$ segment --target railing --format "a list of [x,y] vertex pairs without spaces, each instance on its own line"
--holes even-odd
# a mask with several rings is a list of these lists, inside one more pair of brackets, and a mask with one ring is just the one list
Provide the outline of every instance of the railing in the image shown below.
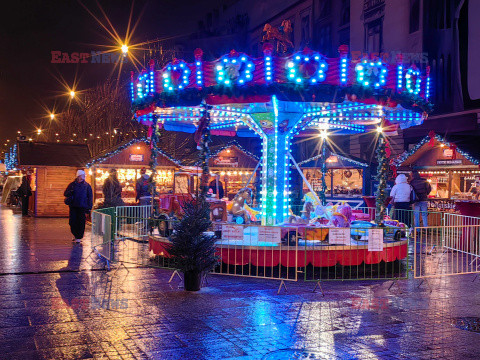
[[[375,217],[372,208],[358,208],[357,215],[365,220],[353,223],[350,228],[311,226],[307,224],[287,224],[274,227],[266,227],[254,224],[213,223],[211,231],[217,238],[217,250],[221,260],[213,272],[224,275],[243,276],[295,281],[299,278],[309,281],[383,279],[407,278],[409,267],[409,248],[413,247],[414,277],[426,277],[479,272],[480,242],[480,218],[468,217],[456,214],[440,212],[427,212],[428,226],[415,227],[414,210],[403,210],[389,211],[388,215],[407,225],[392,221],[385,227],[378,227],[368,222]],[[127,206],[92,211],[92,246],[96,252],[109,262],[127,263],[139,266],[149,266],[175,269],[175,264],[168,253],[169,237],[173,231],[175,221],[162,214],[158,219],[150,219],[151,206]]]

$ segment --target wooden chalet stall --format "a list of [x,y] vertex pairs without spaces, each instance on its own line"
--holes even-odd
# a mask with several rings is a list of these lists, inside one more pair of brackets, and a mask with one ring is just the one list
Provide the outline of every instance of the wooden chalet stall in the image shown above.
[[[326,195],[327,201],[347,201],[353,206],[359,206],[363,204],[363,195],[369,195],[370,189],[370,185],[368,180],[371,176],[369,165],[361,160],[334,153],[328,150],[326,154],[326,168],[325,181],[327,186]],[[317,155],[298,163],[302,171],[304,178],[308,181],[315,192],[321,191],[322,181],[321,179],[322,175],[321,165],[323,160],[321,155]],[[310,190],[305,181],[303,181],[303,194],[308,193]]]
[[[113,168],[117,169],[117,176],[122,187],[122,198],[126,204],[135,204],[135,188],[136,180],[141,176],[140,171],[142,167],[147,167],[147,174],[151,175],[150,164],[150,156],[151,152],[149,144],[146,139],[134,139],[119,145],[100,154],[88,162],[86,165],[89,170],[87,175],[93,185],[94,197],[94,207],[99,207],[103,202],[103,194],[102,190],[105,179],[109,176],[109,170]],[[161,151],[157,158],[157,171],[155,179],[157,186],[157,193],[162,194],[173,192],[174,173],[179,167],[177,162]]]
[[218,176],[219,180],[223,183],[225,196],[231,201],[239,190],[247,185],[248,180],[253,177],[248,185],[255,193],[256,176],[255,170],[259,160],[256,156],[252,154],[235,142],[231,142],[223,145],[218,145],[213,147],[211,156],[209,162],[210,172]]
[[[259,168],[256,169],[259,159],[245,149],[235,141],[224,143],[217,138],[213,138],[212,145],[209,146],[211,154],[209,160],[209,167],[211,175],[210,183],[216,179],[223,185],[224,193],[224,197],[232,200],[240,189],[248,185],[255,194],[256,190],[257,173]],[[197,172],[201,173],[198,151],[190,152],[185,151],[179,158],[184,170],[189,171],[196,174]],[[250,182],[248,182],[251,176]]]
[[29,204],[29,213],[34,216],[39,217],[67,217],[69,212],[68,206],[64,204],[64,192],[70,182],[74,181],[76,177],[76,173],[78,169],[83,169],[85,164],[90,158],[90,154],[87,145],[79,144],[45,143],[41,142],[19,142],[17,156],[17,168],[22,169],[26,169],[30,168],[32,172],[31,182],[32,194]]
[[395,161],[397,172],[409,174],[414,169],[418,170],[421,176],[426,178],[431,184],[432,190],[429,196],[429,209],[437,211],[453,211],[455,208],[455,203],[461,200],[477,200],[480,181],[480,171],[479,167],[480,161],[475,158],[463,148],[458,147],[453,143],[438,135],[433,136],[428,136],[421,140],[414,148],[398,157]]

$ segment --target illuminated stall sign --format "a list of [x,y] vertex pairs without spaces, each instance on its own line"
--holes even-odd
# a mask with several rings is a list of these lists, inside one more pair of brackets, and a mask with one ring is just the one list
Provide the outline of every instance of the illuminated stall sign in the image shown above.
[[219,156],[213,159],[214,166],[225,167],[238,167],[238,157],[229,157]]
[[144,160],[144,155],[142,154],[130,154],[129,159],[130,161],[135,162],[143,162]]
[[437,160],[436,163],[438,165],[462,165],[463,163],[462,159],[440,159],[442,160]]

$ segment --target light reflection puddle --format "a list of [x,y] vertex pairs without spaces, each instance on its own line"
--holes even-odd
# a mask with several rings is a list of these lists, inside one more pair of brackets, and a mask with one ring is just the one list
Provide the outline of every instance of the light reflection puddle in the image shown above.
[[296,349],[284,349],[282,350],[277,350],[269,353],[264,356],[263,360],[313,360],[319,360],[329,358],[331,358],[332,354],[326,354],[322,352],[305,349],[304,350]]

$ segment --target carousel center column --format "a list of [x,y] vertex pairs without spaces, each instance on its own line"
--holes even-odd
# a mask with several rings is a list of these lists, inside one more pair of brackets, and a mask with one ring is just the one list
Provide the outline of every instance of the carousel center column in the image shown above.
[[262,178],[261,203],[262,225],[274,225],[284,222],[288,216],[290,188],[289,181],[291,174],[289,166],[290,162],[289,153],[293,134],[291,130],[298,122],[302,117],[303,113],[279,112],[277,99],[274,95],[272,98],[273,112],[255,113],[251,114],[253,121],[261,128],[265,135],[262,138],[263,149],[262,160]]

